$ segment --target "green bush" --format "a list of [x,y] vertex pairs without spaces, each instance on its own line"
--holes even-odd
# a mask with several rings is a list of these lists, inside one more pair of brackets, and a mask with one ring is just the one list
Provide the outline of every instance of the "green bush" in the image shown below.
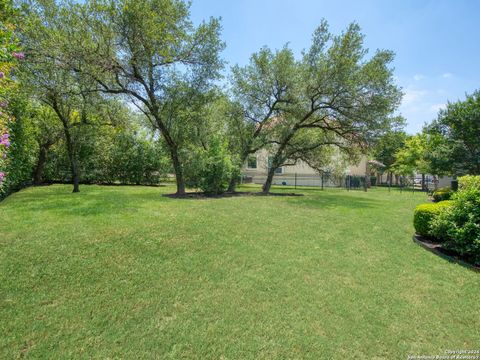
[[480,263],[480,176],[468,176],[459,179],[460,188],[453,197],[453,205],[446,211],[440,213],[431,223],[431,234],[445,243],[445,248],[453,250],[474,263]]
[[200,173],[200,182],[199,187],[207,194],[220,194],[226,191],[233,171],[233,166],[228,153],[227,154],[226,146],[216,139],[209,148],[203,163],[203,167]]
[[447,200],[436,203],[428,203],[419,205],[415,208],[414,215],[414,227],[417,234],[427,237],[432,237],[431,229],[431,225],[433,220],[441,213],[443,209],[452,206],[452,201]]
[[227,189],[232,175],[235,170],[230,154],[228,152],[227,145],[219,138],[213,137],[208,145],[207,149],[192,149],[186,162],[184,167],[186,182],[189,187],[198,188],[208,195],[216,195],[224,193]]
[[446,187],[447,188],[440,188],[436,190],[432,193],[432,196],[435,202],[438,202],[450,199],[453,192],[450,188]]
[[[88,132],[92,130],[83,127],[84,134],[78,134],[89,140],[81,139],[77,154],[82,183],[125,184],[150,185],[159,183],[168,171],[168,160],[164,151],[158,142],[149,138],[143,134],[130,133],[125,131],[116,131],[110,128],[104,131]],[[48,182],[69,182],[71,178],[70,166],[64,141],[60,141],[50,149],[44,173],[44,179]]]
[[32,173],[35,165],[37,149],[33,134],[33,128],[26,115],[26,109],[17,104],[15,111],[16,120],[11,123],[9,128],[10,134],[11,145],[8,152],[7,163],[5,171],[7,175],[0,189],[0,200],[9,195],[9,194],[29,185],[32,183]]
[[460,177],[458,181],[459,183],[459,189],[462,190],[470,190],[475,189],[479,190],[480,188],[480,176],[476,176],[469,175],[461,177]]

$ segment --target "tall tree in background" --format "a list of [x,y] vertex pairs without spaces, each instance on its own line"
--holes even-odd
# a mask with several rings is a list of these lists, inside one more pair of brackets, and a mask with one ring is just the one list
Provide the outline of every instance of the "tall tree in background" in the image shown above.
[[79,192],[80,177],[76,139],[76,129],[85,122],[94,94],[90,90],[88,84],[65,64],[66,54],[65,50],[72,39],[72,29],[78,24],[69,9],[53,2],[44,2],[40,3],[32,3],[26,9],[25,19],[27,19],[22,36],[22,41],[29,60],[24,62],[21,74],[22,83],[26,91],[39,101],[50,108],[60,123],[62,128],[70,164],[71,178],[73,185],[73,192]]
[[[297,66],[298,70],[297,83],[295,87],[295,100],[284,109],[283,114],[275,124],[275,134],[272,140],[275,144],[272,161],[263,190],[265,194],[269,192],[276,169],[281,166],[289,164],[290,148],[296,142],[295,152],[307,154],[313,148],[324,146],[335,146],[346,151],[350,151],[368,146],[382,133],[390,129],[394,120],[389,116],[399,104],[402,92],[393,84],[393,70],[389,66],[394,56],[392,52],[378,50],[370,59],[365,60],[366,50],[363,46],[363,37],[357,24],[351,24],[343,34],[334,37],[329,31],[327,24],[324,20],[314,33],[311,48],[304,52],[303,57]],[[298,144],[295,139],[304,131],[315,131],[320,134],[313,137],[317,143]]]
[[38,146],[38,155],[36,164],[33,173],[33,181],[34,185],[41,185],[43,182],[43,175],[45,166],[47,162],[49,150],[59,141],[63,134],[63,130],[54,111],[49,106],[37,106],[29,111],[30,115],[30,120],[34,126],[34,137]]
[[407,134],[402,130],[394,130],[386,132],[383,136],[380,137],[374,146],[373,151],[373,155],[376,160],[381,162],[385,167],[381,171],[387,173],[387,182],[392,186],[393,176],[393,166],[396,160],[396,154],[404,145],[407,138]]
[[[254,153],[272,143],[271,133],[288,105],[292,105],[295,100],[295,89],[298,85],[298,68],[292,51],[286,47],[281,50],[274,52],[267,48],[262,48],[259,52],[252,55],[249,64],[243,67],[236,66],[232,67],[232,91],[235,101],[243,110],[243,116],[233,116],[230,126],[234,133],[234,138],[238,139],[239,167],[243,166],[249,155]],[[236,185],[237,175],[235,173],[230,182],[229,190],[233,191]]]
[[395,155],[395,162],[391,168],[397,173],[406,176],[412,176],[416,173],[422,174],[422,189],[425,189],[425,174],[431,173],[429,163],[426,157],[427,147],[426,139],[424,134],[418,134],[406,138],[405,142],[403,147],[399,148]]
[[124,0],[112,2],[105,0],[73,6],[82,25],[75,29],[76,39],[70,44],[69,65],[80,73],[88,74],[97,84],[100,91],[111,94],[120,94],[126,96],[145,114],[161,135],[169,152],[176,178],[177,194],[185,194],[185,184],[182,154],[191,137],[195,136],[193,123],[200,120],[196,112],[209,97],[208,94],[219,77],[223,64],[218,55],[225,45],[219,40],[220,26],[219,20],[213,18],[195,27],[189,19],[189,5],[183,1],[171,0]]
[[436,158],[443,159],[443,168],[447,167],[450,173],[457,175],[471,174],[476,175],[480,174],[480,91],[476,91],[472,94],[467,96],[465,100],[447,104],[447,109],[439,111],[438,118],[427,127],[427,132],[432,135],[439,135],[443,137],[445,141],[440,141],[440,145],[437,150],[442,153]]

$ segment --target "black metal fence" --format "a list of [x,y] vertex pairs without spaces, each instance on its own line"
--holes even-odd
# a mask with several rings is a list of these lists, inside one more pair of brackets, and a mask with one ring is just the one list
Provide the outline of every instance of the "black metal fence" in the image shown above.
[[[319,174],[306,174],[295,173],[291,174],[278,174],[273,177],[273,185],[283,186],[303,187],[334,188],[363,189],[365,186],[365,176],[338,176],[327,173]],[[266,175],[243,175],[241,182],[244,183],[264,184],[266,180]]]
[[[371,187],[384,187],[391,190],[396,189],[400,191],[422,191],[422,184],[414,177],[399,176],[391,182],[387,182],[379,183],[377,177],[373,176],[369,177],[358,175],[334,175],[329,173],[317,174],[307,174],[294,173],[290,174],[276,174],[273,179],[273,185],[282,186],[287,186],[296,188],[307,187],[315,187],[323,189],[328,188],[342,188],[348,190],[366,190]],[[245,183],[264,184],[266,180],[267,176],[262,174],[256,175],[247,175],[243,174],[241,178],[241,183]],[[423,191],[432,191],[435,185],[433,179],[426,179]]]

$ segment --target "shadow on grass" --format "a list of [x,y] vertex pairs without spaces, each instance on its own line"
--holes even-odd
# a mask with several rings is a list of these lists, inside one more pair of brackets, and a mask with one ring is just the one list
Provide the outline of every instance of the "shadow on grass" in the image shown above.
[[284,197],[286,196],[291,197],[295,197],[304,196],[303,194],[295,193],[270,193],[266,194],[261,192],[243,192],[245,191],[240,192],[236,191],[237,192],[227,192],[220,194],[206,194],[202,192],[188,192],[182,195],[174,194],[163,194],[164,197],[175,199],[216,199],[236,197],[249,197],[253,196],[262,197],[274,196]]
[[342,208],[357,209],[359,210],[369,208],[378,208],[384,206],[381,200],[370,198],[350,196],[352,194],[347,194],[322,192],[321,194],[306,197],[294,198],[290,198],[287,200],[290,204],[299,206],[315,208],[315,209],[330,208]]
[[162,203],[169,200],[162,196],[162,192],[158,191],[158,187],[132,187],[129,189],[116,187],[98,186],[88,186],[84,185],[79,193],[72,193],[70,187],[47,187],[31,191],[31,188],[23,190],[6,199],[2,205],[7,206],[10,201],[15,201],[15,207],[22,209],[27,216],[31,215],[36,212],[44,212],[44,211],[71,215],[76,216],[87,216],[112,213],[133,212],[138,211],[142,204],[161,201]]
[[[309,207],[317,209],[328,208],[339,208],[362,209],[384,206],[380,200],[359,196],[349,193],[322,191],[318,189],[299,189],[293,194],[291,189],[274,188],[272,193],[268,195],[253,191],[244,191],[210,197],[200,193],[189,193],[184,197],[178,197],[174,194],[175,188],[171,187],[172,193],[166,195],[164,191],[159,191],[154,187],[110,187],[98,186],[83,186],[80,193],[71,194],[69,186],[53,186],[35,190],[26,189],[12,196],[9,200],[14,200],[16,208],[21,207],[27,217],[36,212],[49,212],[67,214],[73,216],[95,216],[103,214],[135,213],[140,209],[145,207],[181,199],[199,200],[204,199],[216,199],[234,197],[249,197],[254,198],[269,197],[282,198],[289,204],[296,206]],[[6,201],[5,206],[10,201]]]

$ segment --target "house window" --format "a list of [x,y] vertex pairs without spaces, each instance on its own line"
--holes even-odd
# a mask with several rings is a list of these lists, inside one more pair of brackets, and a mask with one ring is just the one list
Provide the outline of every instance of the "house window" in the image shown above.
[[257,167],[257,160],[256,156],[250,156],[247,160],[247,168],[250,169],[256,169]]
[[[268,169],[270,169],[272,165],[273,159],[273,157],[269,156],[268,159],[267,165]],[[274,173],[277,174],[282,174],[283,172],[283,168],[281,167],[279,167],[275,169]]]

